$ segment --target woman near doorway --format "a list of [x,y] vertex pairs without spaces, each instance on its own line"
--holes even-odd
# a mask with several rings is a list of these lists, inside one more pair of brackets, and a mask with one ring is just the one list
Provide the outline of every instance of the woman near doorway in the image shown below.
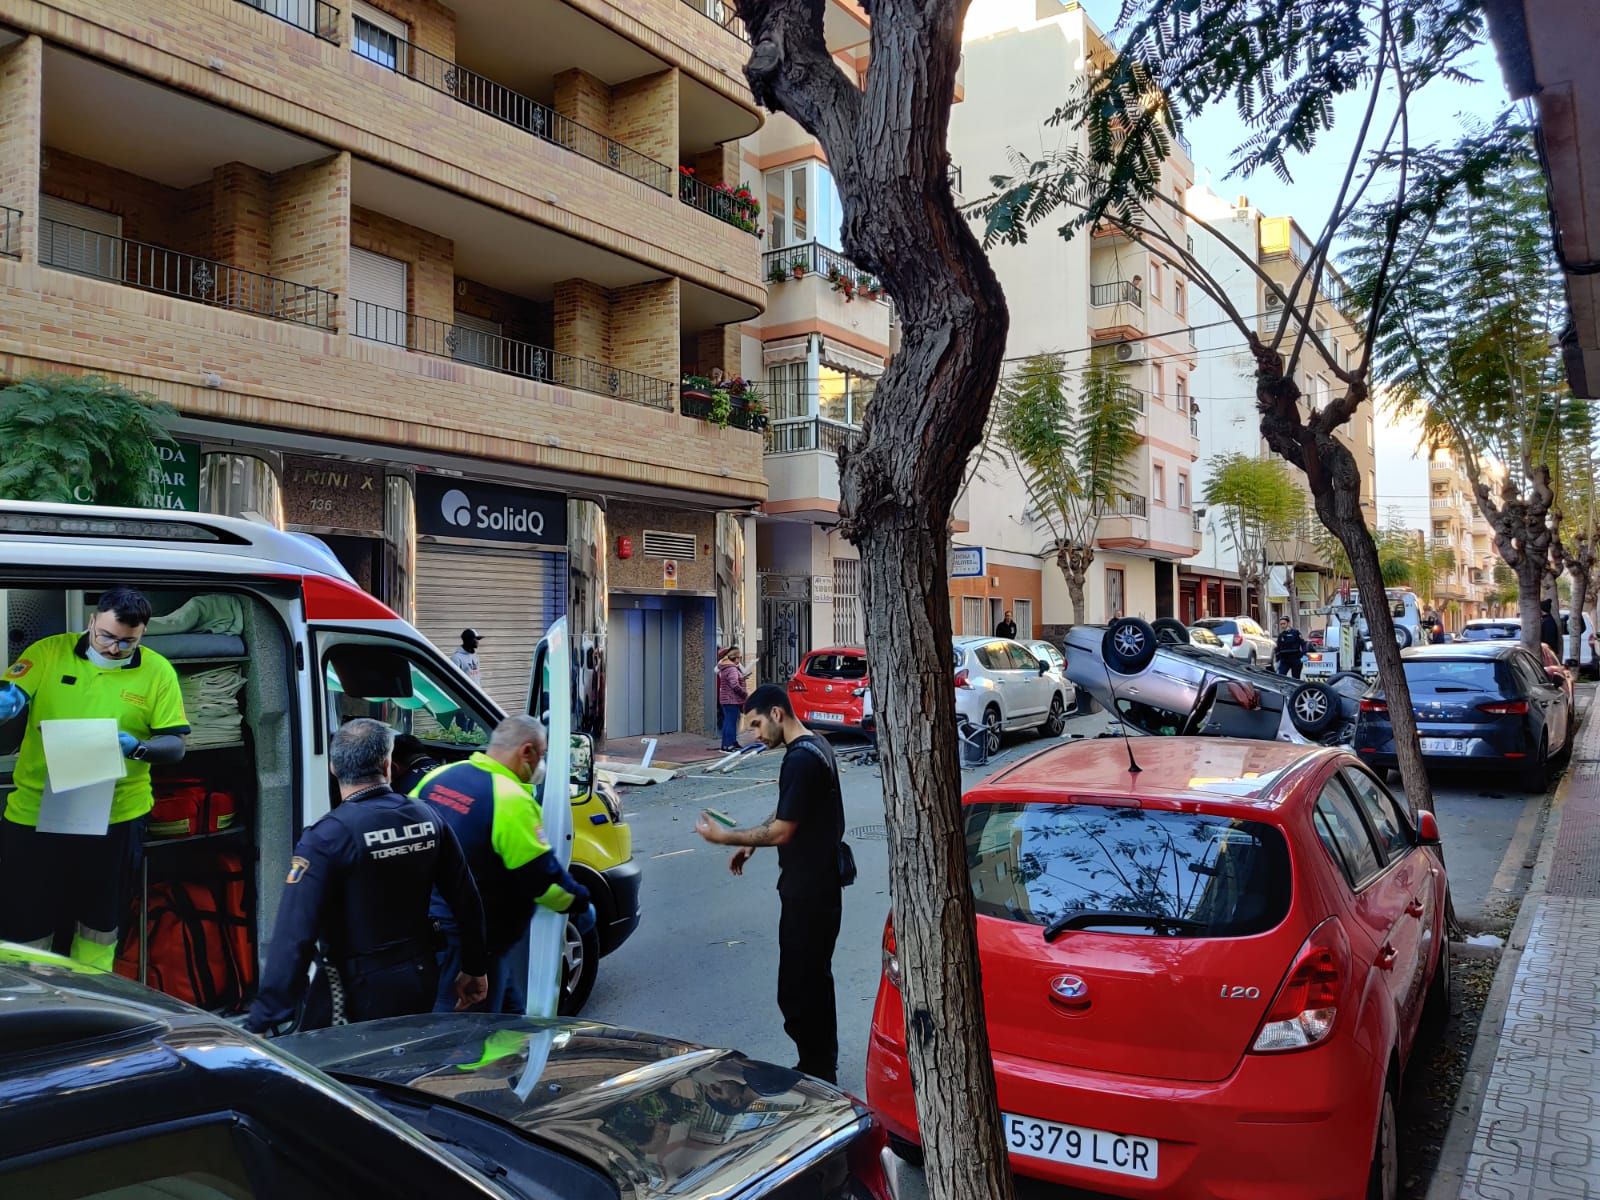
[[730,752],[738,749],[738,733],[742,707],[748,696],[747,681],[753,671],[742,667],[742,655],[739,647],[733,646],[724,652],[717,665],[717,685],[721,719],[721,751]]

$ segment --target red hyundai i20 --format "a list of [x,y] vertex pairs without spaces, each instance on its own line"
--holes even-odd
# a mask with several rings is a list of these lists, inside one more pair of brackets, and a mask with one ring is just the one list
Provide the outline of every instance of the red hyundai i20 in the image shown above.
[[[1449,1011],[1448,884],[1434,816],[1409,813],[1355,757],[1341,750],[1255,741],[1182,737],[1136,739],[1137,774],[1120,739],[1087,740],[1044,751],[994,776],[963,797],[967,850],[976,910],[987,1020],[1007,1145],[1015,1172],[1115,1196],[1213,1197],[1234,1200],[1393,1200],[1398,1178],[1396,1103],[1406,1063],[1422,1024]],[[866,1091],[903,1157],[920,1157],[891,917],[869,1047]]]

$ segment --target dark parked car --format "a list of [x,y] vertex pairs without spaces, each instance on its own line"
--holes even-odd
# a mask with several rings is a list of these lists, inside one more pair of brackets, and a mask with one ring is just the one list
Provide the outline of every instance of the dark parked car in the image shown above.
[[873,1117],[842,1092],[799,1073],[717,1050],[587,1022],[453,1014],[391,1019],[264,1042],[217,1018],[116,976],[91,973],[71,962],[0,943],[0,1196],[70,1200],[111,1195],[319,1200],[380,1196],[424,1200],[600,1200],[707,1197],[782,1200],[890,1200],[883,1168],[885,1137]]
[[1364,678],[1347,672],[1322,681],[1298,681],[1191,643],[1191,631],[1174,619],[1117,618],[1107,626],[1077,625],[1066,636],[1068,676],[1076,688],[1141,732],[1152,734],[1203,734],[1328,745],[1346,744],[1351,736],[1360,699],[1369,686]]
[[[1502,767],[1515,773],[1524,789],[1542,792],[1549,784],[1550,764],[1571,749],[1576,717],[1565,686],[1548,675],[1542,662],[1517,642],[1464,642],[1406,649],[1402,656],[1425,761],[1431,766]],[[1353,747],[1365,762],[1380,768],[1397,765],[1388,705],[1380,684],[1361,702]]]

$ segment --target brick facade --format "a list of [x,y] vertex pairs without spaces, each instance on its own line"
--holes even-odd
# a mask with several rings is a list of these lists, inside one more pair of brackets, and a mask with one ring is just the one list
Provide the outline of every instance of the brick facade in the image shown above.
[[189,254],[209,256],[211,248],[210,182],[187,189],[173,188],[46,145],[39,186],[42,193],[121,217],[122,237]]
[[257,273],[270,274],[273,263],[272,244],[272,179],[267,173],[236,161],[217,167],[211,181],[211,254],[214,258]]
[[700,333],[695,336],[692,359],[686,359],[685,368],[686,372],[693,366],[692,374],[710,375],[713,368],[720,368],[726,377],[733,378],[742,374],[741,365],[743,335],[740,326],[728,325]]
[[675,69],[630,80],[611,89],[610,134],[615,140],[659,162],[676,165],[678,158],[679,134],[679,75]]
[[554,350],[560,354],[598,362],[675,384],[679,376],[679,281],[671,278],[613,290],[604,289],[589,281],[574,279],[556,284],[554,310]]
[[557,112],[584,127],[610,137],[611,119],[611,89],[603,81],[577,68],[559,74],[555,80],[553,106]]
[[350,155],[342,154],[279,173],[272,182],[272,275],[344,294],[348,291],[350,231]]
[[[6,21],[25,31],[47,33],[55,43],[82,48],[107,64],[493,207],[757,306],[763,303],[758,244],[748,233],[682,205],[677,198],[492,118],[451,97],[350,52],[348,39],[336,46],[233,0],[129,0],[110,6],[101,0],[5,0]],[[590,14],[749,110],[751,130],[760,122],[740,72],[747,47],[679,0],[642,0],[625,8],[600,0],[568,0],[574,10]],[[700,55],[713,49],[727,70],[709,70]],[[178,30],[183,36],[152,36],[152,31]]]
[[33,36],[0,51],[0,204],[21,215],[0,214],[10,222],[9,246],[15,253],[32,254],[37,221],[42,125],[42,40]]

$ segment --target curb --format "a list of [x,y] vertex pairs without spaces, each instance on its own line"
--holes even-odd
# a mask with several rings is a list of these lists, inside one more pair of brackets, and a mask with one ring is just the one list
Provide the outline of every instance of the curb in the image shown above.
[[1503,1025],[1518,967],[1545,892],[1569,789],[1576,776],[1570,763],[1550,803],[1534,869],[1487,996],[1472,1054],[1466,1067],[1445,1138],[1425,1200],[1459,1200],[1474,1146],[1486,1088],[1499,1050]]

